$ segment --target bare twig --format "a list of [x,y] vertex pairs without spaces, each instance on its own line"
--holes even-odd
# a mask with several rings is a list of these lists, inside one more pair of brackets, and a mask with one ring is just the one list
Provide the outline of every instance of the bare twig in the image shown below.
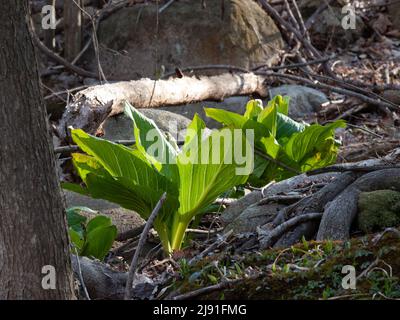
[[162,206],[166,199],[167,194],[165,192],[158,202],[146,223],[145,227],[142,233],[137,247],[129,269],[128,276],[126,284],[124,299],[127,300],[131,299],[131,293],[136,270],[138,263],[139,255],[143,247],[150,229]]
[[294,11],[297,16],[297,18],[300,30],[303,35],[304,36],[305,36],[308,41],[312,41],[310,39],[310,37],[306,28],[305,25],[303,18],[297,3],[296,0],[292,0],[291,2],[292,2],[294,9]]
[[372,105],[383,108],[388,108],[392,110],[399,110],[399,107],[396,107],[391,104],[385,102],[378,99],[375,99],[360,93],[352,91],[348,89],[340,88],[336,86],[330,85],[320,82],[313,81],[302,77],[290,74],[284,74],[273,72],[261,72],[259,71],[254,74],[269,76],[274,76],[293,80],[305,83],[312,87],[329,90],[335,92],[360,99],[361,100]]
[[173,300],[184,300],[193,299],[199,296],[217,291],[218,291],[232,287],[233,285],[243,281],[246,279],[236,279],[234,280],[229,280],[223,281],[215,285],[213,285],[195,290],[184,294],[179,295],[174,297]]
[[288,31],[293,33],[299,41],[300,41],[310,54],[311,58],[321,58],[321,55],[319,51],[301,34],[301,32],[284,20],[279,14],[267,1],[263,0],[259,0],[260,3],[264,9],[271,17],[281,25]]
[[198,255],[192,258],[188,263],[190,265],[192,265],[203,258],[204,257],[209,253],[216,249],[217,248],[226,241],[233,232],[233,230],[231,230],[221,236],[212,244]]
[[263,71],[271,70],[273,71],[285,69],[289,69],[298,68],[315,64],[318,64],[323,63],[336,58],[335,54],[330,56],[312,60],[302,63],[295,63],[286,65],[278,66],[274,66],[270,67],[266,65],[257,66],[257,67],[252,69],[252,71],[257,71],[261,69],[263,69]]
[[76,66],[66,60],[45,46],[38,37],[34,29],[32,21],[31,20],[30,26],[32,37],[36,46],[45,54],[50,58],[58,63],[62,64],[63,65],[68,69],[79,75],[80,75],[84,77],[97,78],[99,77],[94,73],[88,71]]
[[306,172],[307,175],[315,175],[328,172],[346,172],[350,171],[357,172],[369,172],[387,169],[395,169],[399,168],[400,170],[400,165],[392,164],[383,165],[361,166],[357,164],[350,165],[348,164],[337,164],[339,165],[334,165],[326,167],[313,170]]
[[87,300],[91,300],[91,299],[88,292],[87,288],[84,281],[82,272],[81,267],[79,255],[77,250],[76,246],[72,246],[74,247],[74,249],[77,261],[78,269],[78,273],[81,285],[83,289],[85,295],[87,299]]

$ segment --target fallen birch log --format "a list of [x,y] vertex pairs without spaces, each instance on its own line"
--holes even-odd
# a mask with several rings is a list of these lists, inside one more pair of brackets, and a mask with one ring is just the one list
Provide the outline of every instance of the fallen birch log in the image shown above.
[[127,101],[137,108],[155,108],[163,106],[170,106],[207,100],[214,100],[219,101],[230,96],[251,94],[256,93],[263,97],[267,96],[267,89],[264,83],[266,77],[250,73],[234,74],[226,73],[218,76],[187,77],[159,80],[144,79],[111,83],[91,87],[79,92],[73,97],[72,102],[68,104],[58,127],[59,134],[62,139],[66,137],[68,127],[80,128],[89,133],[94,134],[103,121],[109,116],[120,114],[123,110],[123,103]]

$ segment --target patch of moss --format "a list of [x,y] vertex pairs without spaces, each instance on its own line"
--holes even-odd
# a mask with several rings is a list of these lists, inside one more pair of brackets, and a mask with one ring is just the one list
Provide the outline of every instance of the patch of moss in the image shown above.
[[[176,287],[182,293],[224,281],[215,266],[217,260],[221,271],[222,269],[228,279],[245,278],[246,270],[250,269],[259,272],[260,276],[256,279],[248,278],[228,289],[211,293],[197,298],[202,299],[260,299],[264,300],[311,299],[327,299],[340,296],[344,299],[374,299],[400,298],[400,254],[400,240],[396,235],[388,233],[376,244],[373,240],[377,235],[370,235],[344,242],[334,241],[300,243],[290,248],[284,249],[271,249],[261,252],[254,252],[241,257],[223,256],[222,253],[214,257],[209,257],[198,264],[190,267],[190,273],[201,272],[201,276],[194,282],[189,281],[190,275],[187,274],[178,281]],[[371,272],[358,279],[355,290],[344,290],[341,285],[344,275],[341,268],[345,265],[351,265],[355,267],[357,277],[379,259],[379,262]],[[288,267],[296,264],[296,268]]]
[[362,232],[368,233],[377,230],[383,229],[383,228],[396,226],[400,224],[400,192],[389,190],[378,190],[376,191],[360,193],[358,204],[359,209],[358,218],[358,227]]

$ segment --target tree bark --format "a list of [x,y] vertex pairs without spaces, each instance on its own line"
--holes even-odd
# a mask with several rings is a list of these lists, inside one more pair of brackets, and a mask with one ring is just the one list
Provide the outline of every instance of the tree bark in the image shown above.
[[[65,214],[56,172],[55,159],[51,149],[50,139],[44,104],[40,92],[38,70],[33,44],[28,29],[28,1],[0,1],[0,137],[0,268],[0,299],[70,299],[74,297]],[[43,278],[51,273],[44,271],[43,267],[49,265],[55,267],[55,289],[44,289],[42,285]]]

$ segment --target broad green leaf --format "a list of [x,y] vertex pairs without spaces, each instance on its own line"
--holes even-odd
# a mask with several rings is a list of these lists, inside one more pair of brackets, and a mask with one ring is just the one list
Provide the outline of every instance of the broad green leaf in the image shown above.
[[296,133],[292,135],[287,143],[284,147],[286,154],[294,161],[300,164],[303,171],[305,171],[328,165],[335,161],[337,152],[337,146],[333,137],[335,129],[346,126],[344,121],[336,121],[336,122],[323,126],[315,124],[308,127],[302,132]]
[[75,192],[82,195],[86,196],[90,196],[90,195],[89,191],[85,188],[77,184],[65,182],[62,182],[61,185],[62,188],[69,191]]
[[112,225],[112,222],[110,218],[103,215],[98,215],[90,220],[87,225],[86,228],[86,232],[89,233],[91,232],[95,229],[101,227],[107,227]]
[[113,225],[109,226],[104,226],[98,227],[94,229],[87,233],[85,241],[83,246],[81,250],[81,255],[94,257],[102,261],[106,255],[109,251],[114,241],[117,234],[117,228]]
[[191,144],[194,139],[196,139],[197,146],[198,145],[199,145],[202,139],[202,132],[206,127],[204,121],[200,118],[198,114],[196,113],[192,121],[187,128],[186,134],[184,142],[184,145],[182,149],[185,150]]
[[251,100],[247,103],[246,108],[246,110],[244,116],[247,119],[252,119],[256,118],[263,109],[263,105],[262,100],[257,99],[255,100]]
[[79,129],[72,130],[72,137],[82,150],[96,158],[103,168],[105,168],[112,177],[123,177],[138,185],[150,185],[155,186],[167,191],[173,188],[165,177],[158,173],[139,151],[98,138],[89,135]]
[[[191,219],[191,217],[211,203],[221,194],[236,185],[243,184],[247,179],[248,175],[239,175],[236,169],[246,163],[249,167],[253,168],[253,151],[246,139],[234,139],[233,130],[224,129],[228,134],[223,138],[221,131],[215,131],[200,144],[197,150],[192,150],[196,155],[197,164],[188,160],[183,153],[178,156],[178,166],[181,179],[180,183],[179,202],[180,202],[179,213],[186,219]],[[234,158],[235,151],[241,150],[245,151],[247,146],[248,152],[242,160],[243,163],[239,165]]]
[[87,174],[92,173],[96,173],[94,174],[99,175],[111,177],[107,170],[105,170],[101,164],[97,161],[95,157],[89,156],[85,154],[79,153],[73,153],[72,156],[72,161],[74,165],[74,166],[82,180],[83,180],[85,183]]
[[76,247],[78,251],[80,251],[84,244],[83,235],[79,232],[70,227],[68,231],[69,231],[70,241],[71,239],[72,244]]
[[256,143],[260,141],[262,137],[270,136],[272,134],[271,133],[268,128],[264,125],[263,124],[251,119],[250,119],[246,121],[242,127],[243,131],[244,134],[248,128],[249,129],[253,130]]
[[245,117],[236,113],[220,109],[212,108],[204,108],[207,117],[209,117],[231,128],[242,128],[244,124],[247,120]]
[[273,136],[268,136],[270,137],[263,137],[260,142],[262,143],[263,147],[263,151],[267,154],[274,159],[276,159],[280,150],[281,146],[279,144]]
[[177,152],[172,144],[168,140],[166,137],[156,125],[154,121],[148,118],[139,112],[132,106],[129,103],[125,102],[125,113],[134,123],[134,134],[137,148],[149,159],[154,166],[172,181],[176,182],[178,178],[176,163]]
[[288,96],[281,96],[279,95],[275,97],[275,102],[277,106],[277,111],[282,114],[288,116],[289,109],[290,97]]
[[306,127],[306,125],[298,122],[280,113],[277,113],[277,128],[276,139],[279,141],[283,139],[283,138],[287,138],[293,135],[294,133],[303,131]]
[[257,120],[258,122],[263,124],[269,131],[274,138],[276,137],[277,129],[277,109],[276,104],[271,101],[258,116]]
[[75,231],[79,233],[83,232],[83,225],[86,223],[87,217],[84,216],[79,213],[83,211],[84,211],[95,214],[97,212],[85,207],[71,207],[66,210],[67,220],[68,226],[71,228]]

